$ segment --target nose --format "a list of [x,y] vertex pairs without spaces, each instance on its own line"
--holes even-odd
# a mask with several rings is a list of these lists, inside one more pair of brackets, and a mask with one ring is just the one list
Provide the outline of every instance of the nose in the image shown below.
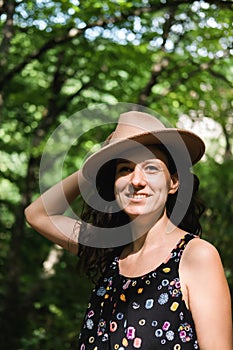
[[139,165],[136,165],[134,169],[131,174],[130,183],[133,187],[134,188],[142,188],[146,186],[147,180],[146,182],[146,177],[143,171],[140,167]]

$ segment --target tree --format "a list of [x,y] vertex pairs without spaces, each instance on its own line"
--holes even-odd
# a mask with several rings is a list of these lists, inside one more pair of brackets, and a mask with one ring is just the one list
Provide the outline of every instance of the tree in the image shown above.
[[[51,344],[58,349],[70,348],[81,318],[80,313],[85,307],[86,281],[77,299],[75,294],[81,287],[79,277],[74,283],[75,258],[66,253],[62,253],[32,231],[25,223],[23,212],[25,207],[39,192],[39,164],[46,142],[58,125],[76,112],[100,103],[132,102],[151,108],[164,115],[173,125],[185,118],[193,125],[205,121],[207,117],[221,127],[221,142],[212,140],[208,150],[208,157],[195,169],[203,178],[203,194],[210,208],[203,220],[204,234],[220,248],[231,288],[233,284],[231,251],[233,239],[231,218],[232,210],[231,172],[232,164],[232,60],[232,34],[233,6],[232,1],[217,0],[195,1],[174,0],[162,1],[155,0],[139,1],[85,1],[71,0],[63,1],[9,0],[0,2],[1,29],[0,58],[0,103],[1,115],[0,142],[1,162],[0,166],[1,212],[0,224],[1,240],[1,279],[2,347],[8,349],[51,348]],[[97,132],[93,129],[80,140],[78,147],[71,150],[63,173],[71,172],[94,143],[104,139],[108,132],[107,128]],[[47,274],[43,264],[48,260],[52,251],[58,257],[52,274]],[[80,121],[80,133],[88,127],[90,120]],[[216,149],[216,154],[211,153],[212,148]],[[55,337],[59,331],[59,340]],[[67,296],[67,285],[70,291]]]

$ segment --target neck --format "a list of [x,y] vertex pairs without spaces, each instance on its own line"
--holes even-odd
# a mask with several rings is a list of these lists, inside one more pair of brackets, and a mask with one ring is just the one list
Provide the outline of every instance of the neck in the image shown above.
[[139,250],[144,246],[144,247],[148,246],[149,248],[152,244],[154,245],[161,244],[161,240],[166,239],[169,234],[174,231],[177,227],[171,222],[167,216],[166,212],[165,210],[158,220],[148,220],[148,217],[144,218],[140,216],[131,222],[131,226],[133,234],[134,240],[132,243],[132,248],[135,252]]

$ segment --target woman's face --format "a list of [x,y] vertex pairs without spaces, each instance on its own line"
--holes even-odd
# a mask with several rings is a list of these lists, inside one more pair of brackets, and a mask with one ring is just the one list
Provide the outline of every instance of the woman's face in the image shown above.
[[127,151],[122,155],[122,158],[117,161],[114,190],[117,203],[129,217],[132,220],[141,215],[146,216],[155,215],[159,217],[164,211],[167,199],[168,193],[175,193],[178,187],[178,181],[177,176],[171,176],[167,168],[168,163],[166,155],[159,148],[154,145],[150,146],[144,147],[139,147],[133,150]]

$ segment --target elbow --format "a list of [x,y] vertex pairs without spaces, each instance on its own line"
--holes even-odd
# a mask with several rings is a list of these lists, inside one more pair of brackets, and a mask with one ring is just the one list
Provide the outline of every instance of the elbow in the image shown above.
[[34,225],[35,227],[36,217],[36,212],[33,208],[31,203],[29,206],[25,208],[24,213],[25,218],[28,224],[33,227]]

